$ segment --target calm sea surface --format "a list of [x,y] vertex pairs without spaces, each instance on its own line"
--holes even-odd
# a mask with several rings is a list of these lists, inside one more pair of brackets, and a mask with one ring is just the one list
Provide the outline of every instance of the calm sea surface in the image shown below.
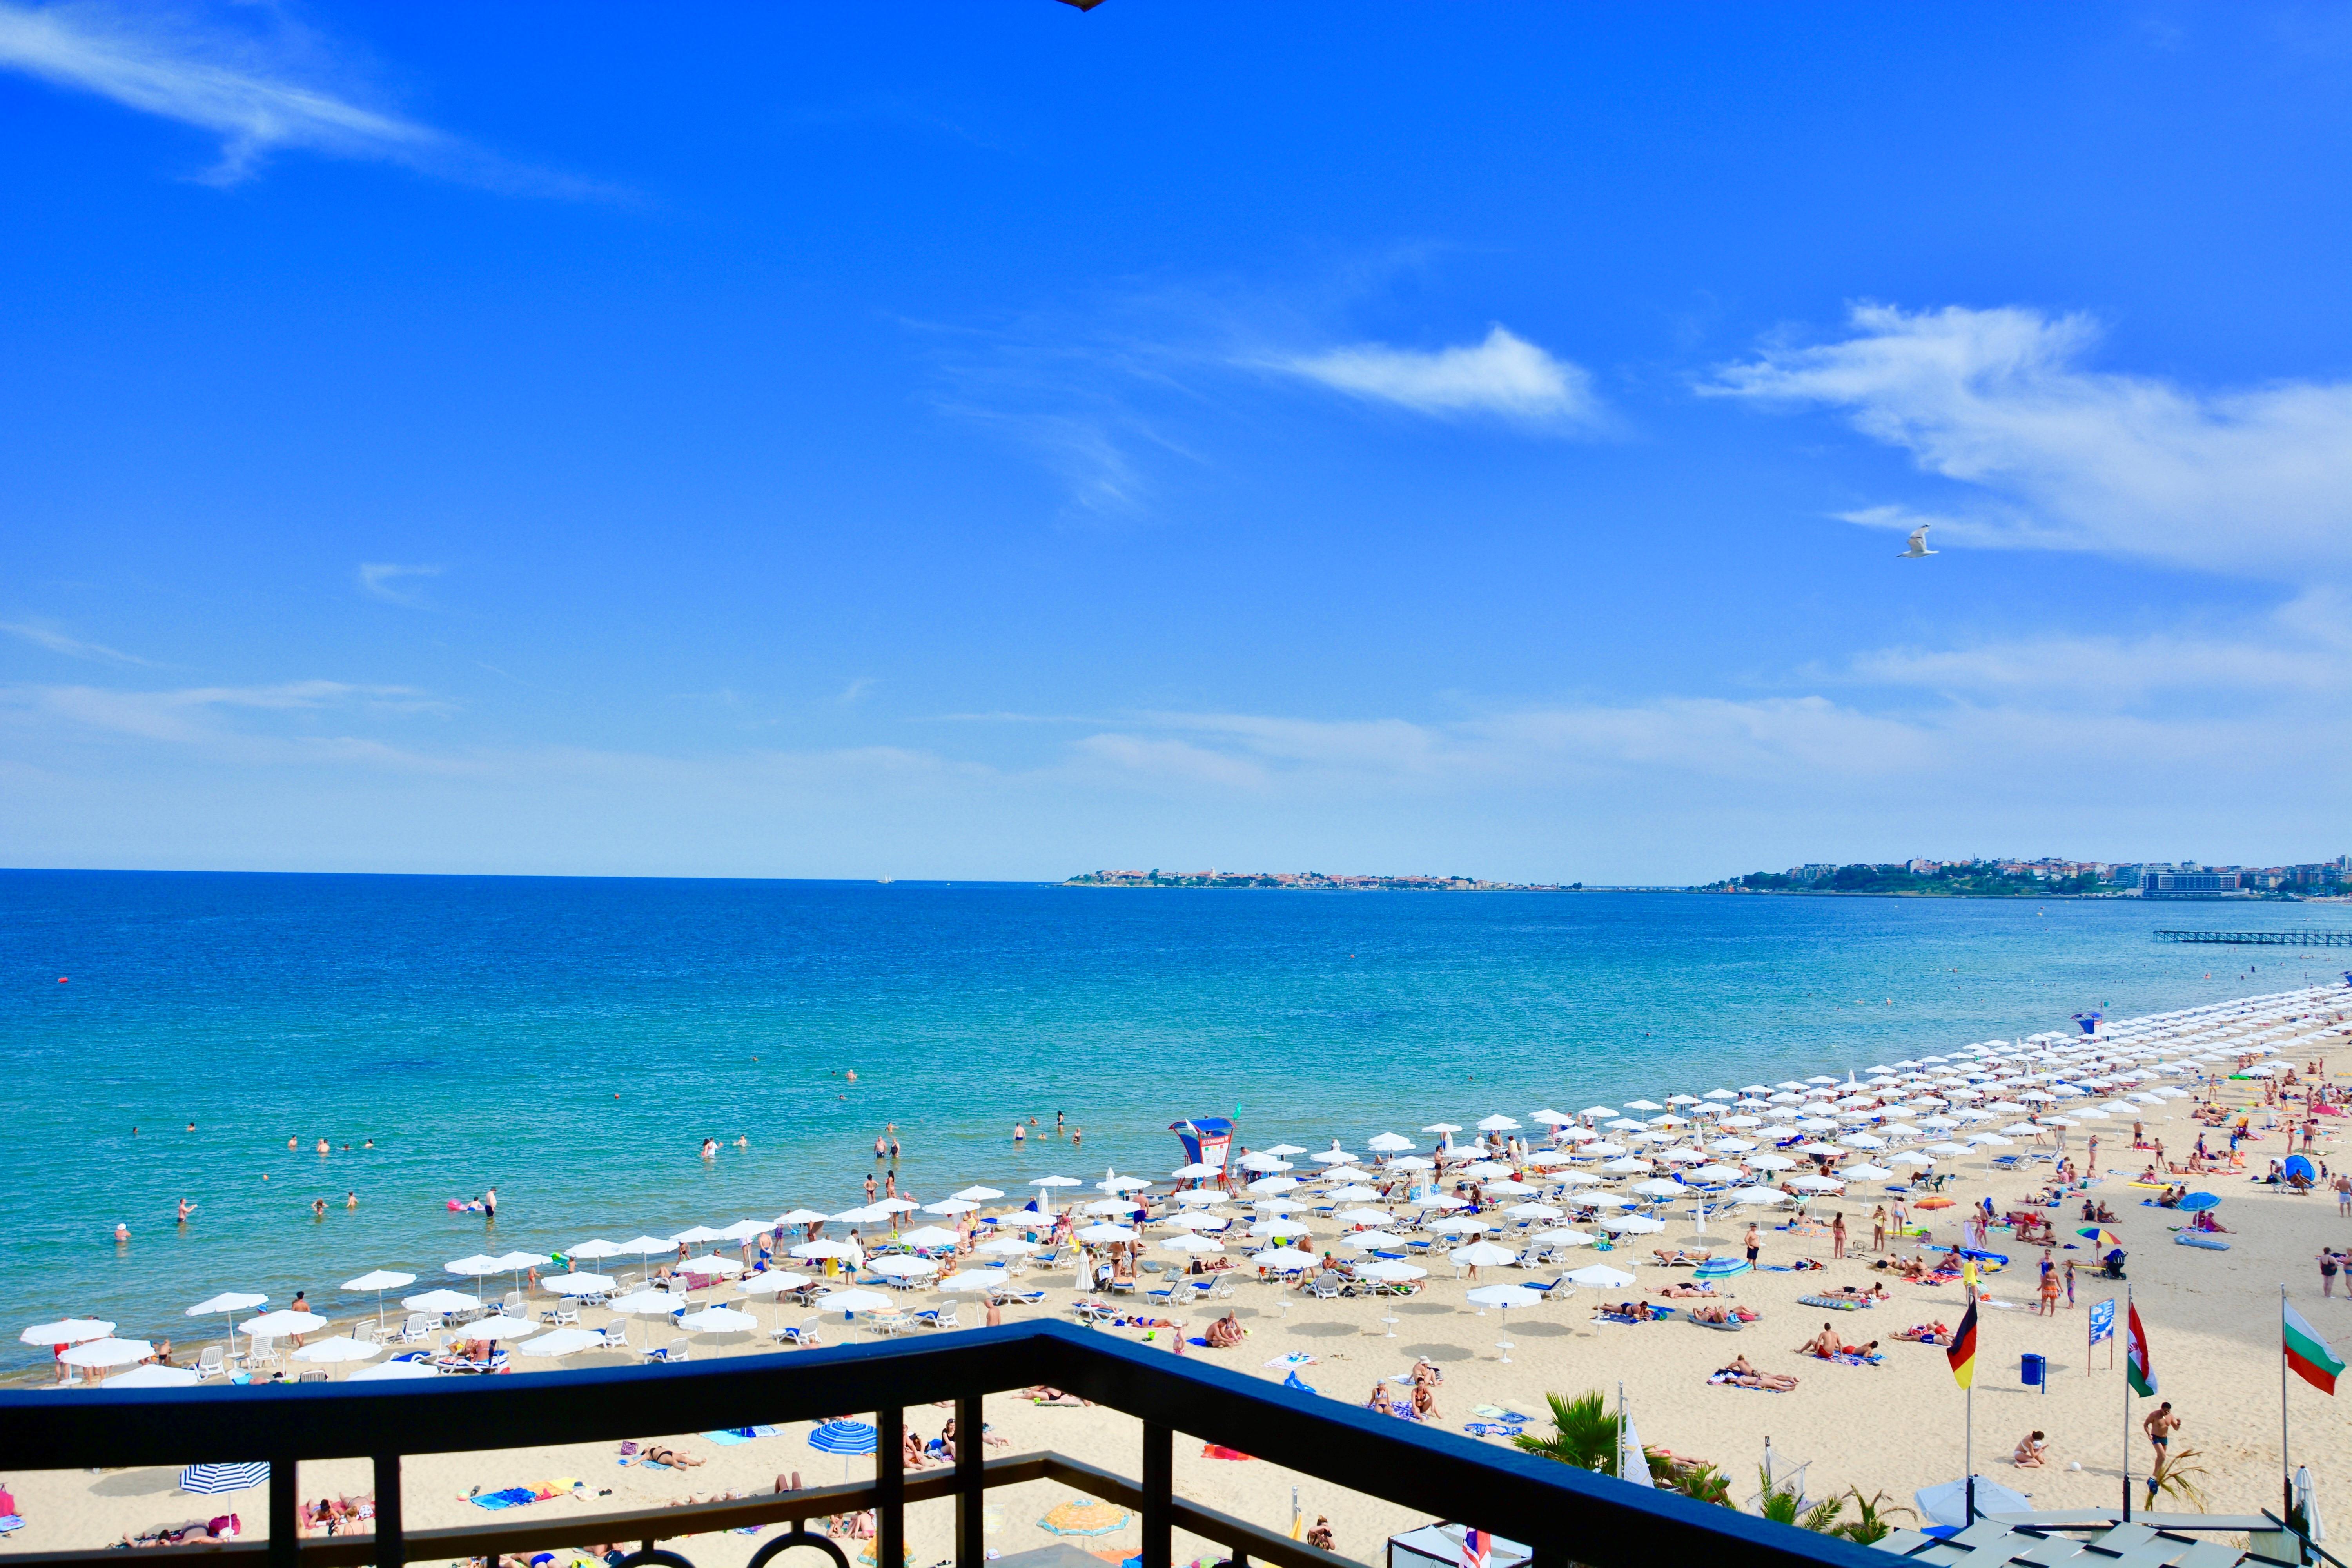
[[[2338,975],[2326,950],[2192,948],[2151,941],[2157,925],[2352,925],[2340,906],[1727,897],[1067,889],[1040,886],[0,872],[0,1044],[15,1090],[0,1126],[0,1312],[9,1368],[46,1363],[47,1350],[16,1344],[17,1326],[74,1312],[115,1319],[127,1335],[184,1334],[184,1307],[224,1289],[310,1292],[326,1312],[360,1306],[335,1286],[376,1267],[445,1284],[444,1261],[479,1251],[535,1250],[859,1202],[877,1131],[897,1125],[900,1181],[927,1202],[975,1180],[1014,1190],[1036,1175],[1164,1174],[1180,1161],[1166,1124],[1181,1115],[1234,1115],[1245,1143],[1357,1142],[1376,1131],[1783,1078],[2059,1027],[2080,1007],[2145,1013]],[[1084,1145],[1010,1145],[1013,1121],[1063,1111]],[[502,1201],[495,1229],[445,1206],[495,1184]],[[183,1194],[201,1205],[184,1230],[172,1221]]]

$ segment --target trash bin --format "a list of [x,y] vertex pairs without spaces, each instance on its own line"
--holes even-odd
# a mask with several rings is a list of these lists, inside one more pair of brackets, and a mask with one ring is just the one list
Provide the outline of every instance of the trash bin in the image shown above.
[[2046,1358],[2040,1353],[2026,1352],[2021,1355],[2021,1383],[2027,1386],[2040,1386],[2046,1393]]

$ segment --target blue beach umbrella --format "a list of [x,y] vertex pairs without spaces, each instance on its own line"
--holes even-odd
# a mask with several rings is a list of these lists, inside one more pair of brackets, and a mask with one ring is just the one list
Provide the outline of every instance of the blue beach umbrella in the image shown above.
[[182,1471],[179,1481],[181,1491],[197,1495],[215,1495],[237,1492],[266,1485],[269,1479],[270,1467],[267,1462],[191,1464]]
[[2199,1192],[2190,1194],[2182,1198],[2178,1205],[2180,1211],[2193,1213],[2217,1208],[2221,1201],[2219,1196],[2209,1192]]
[[872,1455],[876,1450],[878,1436],[877,1427],[869,1424],[846,1420],[834,1420],[822,1424],[812,1431],[808,1440],[811,1447],[820,1453],[843,1455],[845,1481],[847,1476],[847,1457]]

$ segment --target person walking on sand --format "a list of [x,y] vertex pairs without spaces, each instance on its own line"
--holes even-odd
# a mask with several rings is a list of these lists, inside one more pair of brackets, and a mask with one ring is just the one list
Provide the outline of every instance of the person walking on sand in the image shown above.
[[1746,1232],[1743,1241],[1747,1261],[1751,1269],[1755,1268],[1760,1249],[1760,1236],[1758,1226],[1751,1223]]
[[2324,1247],[2317,1258],[2322,1283],[2324,1299],[2332,1298],[2334,1286],[2339,1268],[2339,1259],[2333,1248]]
[[1883,1253],[1885,1249],[1887,1214],[1886,1206],[1882,1203],[1874,1208],[1873,1217],[1874,1233],[1872,1248],[1874,1253]]
[[2168,1455],[2168,1445],[2171,1437],[2183,1425],[2182,1419],[2174,1415],[2171,1402],[2165,1401],[2143,1421],[2143,1428],[2156,1453],[2152,1472],[2147,1479],[2148,1495],[2152,1499],[2159,1489]]
[[2069,1259],[2064,1262],[2063,1272],[2063,1283],[2067,1307],[2071,1311],[2075,1304],[2075,1260]]
[[1833,1212],[1832,1226],[1832,1259],[1843,1259],[1845,1256],[1847,1235],[1842,1211]]

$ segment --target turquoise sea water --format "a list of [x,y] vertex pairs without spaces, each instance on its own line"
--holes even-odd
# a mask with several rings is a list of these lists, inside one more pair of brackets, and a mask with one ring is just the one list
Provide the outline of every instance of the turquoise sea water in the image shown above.
[[[897,1124],[901,1182],[927,1202],[974,1180],[1012,1190],[1042,1173],[1099,1178],[1109,1164],[1157,1177],[1180,1162],[1166,1124],[1180,1115],[1236,1115],[1245,1143],[1357,1142],[1372,1132],[1830,1070],[2056,1026],[2085,1005],[2137,1014],[2342,975],[2327,950],[2193,948],[2152,942],[2157,925],[2352,925],[2339,906],[1562,894],[1321,894],[982,885],[0,872],[0,1039],[15,1090],[0,1127],[0,1321],[13,1367],[47,1363],[15,1328],[68,1313],[96,1313],[137,1336],[187,1332],[184,1306],[231,1288],[356,1310],[339,1281],[383,1266],[438,1284],[443,1261],[478,1251],[530,1250],[860,1202],[877,1131]],[[1013,1121],[1065,1111],[1084,1144],[1010,1146]],[[502,1198],[495,1230],[445,1205],[493,1184]],[[201,1205],[184,1231],[171,1217],[182,1194]]]

